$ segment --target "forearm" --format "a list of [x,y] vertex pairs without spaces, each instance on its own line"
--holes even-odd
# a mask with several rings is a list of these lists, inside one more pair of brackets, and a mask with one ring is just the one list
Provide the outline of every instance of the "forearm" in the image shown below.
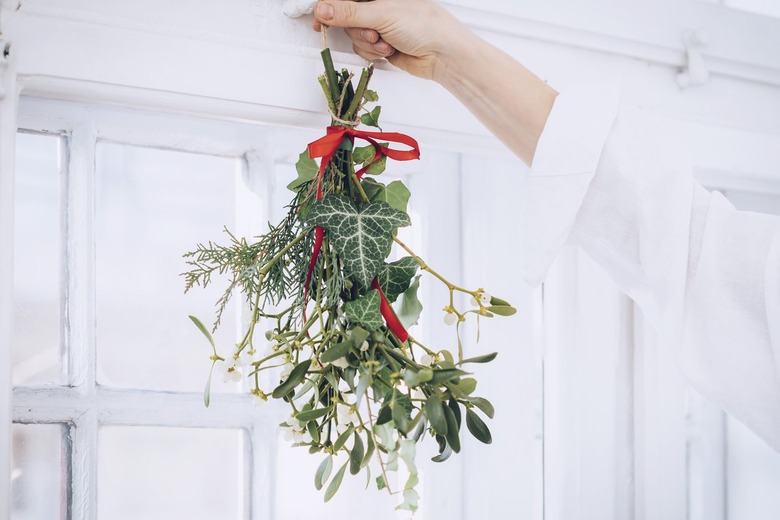
[[557,92],[510,56],[470,32],[458,40],[457,48],[450,48],[447,53],[440,56],[433,77],[456,97],[497,137],[528,165],[532,162],[538,141],[552,108]]

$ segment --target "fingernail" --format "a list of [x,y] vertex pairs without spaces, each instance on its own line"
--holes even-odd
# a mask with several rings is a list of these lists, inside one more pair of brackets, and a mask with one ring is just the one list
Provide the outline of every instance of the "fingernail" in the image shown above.
[[365,30],[361,30],[360,34],[361,38],[367,41],[371,41],[369,39],[369,31],[364,29]]
[[374,48],[377,52],[381,53],[385,53],[389,52],[390,48],[386,43],[381,42],[374,45]]
[[335,13],[332,5],[325,3],[318,3],[317,8],[317,13],[318,17],[322,19],[329,20],[333,18]]

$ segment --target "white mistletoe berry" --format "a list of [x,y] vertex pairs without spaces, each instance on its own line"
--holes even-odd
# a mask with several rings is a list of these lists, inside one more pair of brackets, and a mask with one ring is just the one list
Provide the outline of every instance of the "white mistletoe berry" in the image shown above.
[[444,319],[444,323],[449,326],[451,326],[458,322],[458,317],[454,312],[450,311],[449,311],[445,313]]

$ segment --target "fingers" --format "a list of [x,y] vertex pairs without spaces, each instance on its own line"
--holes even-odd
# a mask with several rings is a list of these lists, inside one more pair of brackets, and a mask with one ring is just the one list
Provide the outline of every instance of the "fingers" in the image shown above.
[[381,12],[373,2],[361,3],[350,1],[326,0],[318,3],[315,9],[314,13],[316,21],[329,26],[346,28],[353,27],[358,27],[372,29],[379,29],[384,21]]

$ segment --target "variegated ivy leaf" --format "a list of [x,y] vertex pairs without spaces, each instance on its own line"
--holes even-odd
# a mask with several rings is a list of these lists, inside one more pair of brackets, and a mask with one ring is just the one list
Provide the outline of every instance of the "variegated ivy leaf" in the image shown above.
[[379,284],[386,297],[389,302],[395,302],[397,298],[409,288],[412,279],[416,273],[418,268],[418,263],[411,257],[406,256],[399,260],[385,265],[378,277]]
[[371,331],[379,329],[383,323],[382,316],[380,310],[380,296],[378,291],[373,289],[356,300],[347,302],[344,307],[345,316],[353,323],[361,325]]
[[388,256],[392,243],[392,233],[396,227],[410,225],[410,220],[406,213],[393,208],[385,202],[373,202],[364,206],[359,210],[349,198],[331,194],[314,204],[308,216],[309,223],[321,226],[329,232],[330,242],[339,254],[353,279],[362,287],[368,287],[373,279],[381,270],[384,259]]
[[318,172],[318,166],[315,160],[310,158],[307,149],[299,155],[299,158],[295,166],[299,176],[286,187],[292,191],[297,191],[302,185],[315,179]]
[[419,288],[419,282],[420,276],[418,275],[403,294],[394,307],[396,313],[403,326],[408,329],[417,323],[422,312],[423,307],[417,295]]
[[411,194],[407,187],[399,180],[394,181],[386,186],[369,178],[363,180],[361,183],[364,190],[371,201],[382,201],[386,202],[396,209],[406,212]]

